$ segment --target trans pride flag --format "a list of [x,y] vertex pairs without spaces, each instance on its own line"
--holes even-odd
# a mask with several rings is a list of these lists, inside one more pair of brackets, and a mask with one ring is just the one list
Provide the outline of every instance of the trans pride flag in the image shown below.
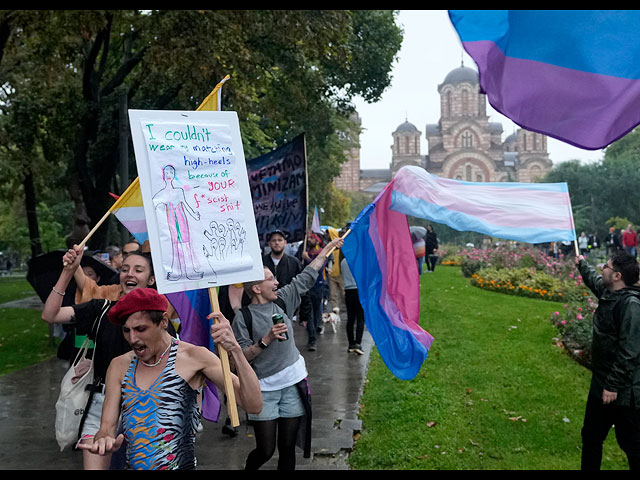
[[432,175],[421,168],[408,166],[400,169],[394,178],[370,205],[363,210],[351,225],[351,233],[345,239],[342,249],[358,287],[358,293],[365,315],[365,322],[387,367],[396,377],[405,380],[414,378],[427,356],[433,337],[419,326],[419,276],[406,215],[424,218],[464,231],[470,230],[488,235],[530,243],[567,240],[576,240],[567,185],[563,183],[551,184],[461,182]]
[[465,49],[478,65],[481,88],[494,108],[524,128],[547,135],[585,149],[601,149],[623,136],[640,123],[640,11],[618,10],[449,10],[449,17]]

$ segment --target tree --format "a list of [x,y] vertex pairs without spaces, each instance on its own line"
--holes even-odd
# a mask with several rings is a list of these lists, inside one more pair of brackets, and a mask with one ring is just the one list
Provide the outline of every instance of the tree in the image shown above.
[[[121,10],[115,11],[65,10],[61,11],[6,11],[0,18],[0,49],[4,40],[3,19],[13,25],[2,50],[3,119],[0,123],[2,161],[18,167],[27,154],[56,172],[56,182],[62,182],[75,206],[74,218],[97,222],[111,204],[110,190],[119,194],[136,175],[135,163],[129,158],[130,178],[118,178],[118,111],[124,95],[129,108],[194,110],[226,73],[232,77],[223,90],[223,109],[238,111],[246,158],[258,156],[306,132],[311,201],[333,203],[335,194],[328,186],[345,160],[344,151],[352,142],[354,126],[349,120],[352,98],[357,94],[370,101],[378,99],[390,81],[390,68],[402,41],[401,31],[395,24],[395,11],[308,10]],[[107,229],[103,228],[94,235],[90,247],[104,247]],[[36,188],[45,168],[32,169]],[[28,131],[31,136],[26,143],[17,136]],[[18,106],[25,105],[28,115],[19,115]],[[336,217],[347,215],[336,210]],[[345,213],[349,207],[342,201]]]

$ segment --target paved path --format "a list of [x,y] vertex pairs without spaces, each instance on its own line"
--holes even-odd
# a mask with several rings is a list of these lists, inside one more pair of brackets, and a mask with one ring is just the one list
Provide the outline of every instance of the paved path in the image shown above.
[[[358,417],[359,403],[365,378],[372,341],[370,335],[365,331],[362,356],[348,352],[345,330],[345,314],[336,334],[329,327],[319,338],[317,352],[306,351],[306,330],[296,324],[294,328],[295,340],[307,364],[313,404],[312,455],[310,459],[303,459],[302,451],[298,448],[297,469],[348,469],[347,458],[353,447],[353,435],[362,428]],[[8,375],[0,376],[0,469],[24,470],[29,469],[61,470],[82,468],[81,452],[70,450],[59,452],[54,433],[55,407],[60,383],[69,363],[58,359],[52,359]],[[204,430],[197,435],[196,450],[199,469],[234,470],[242,469],[247,455],[255,446],[252,428],[246,424],[246,414],[239,410],[241,422],[238,436],[232,438],[220,432],[225,415],[224,406],[219,424],[203,420]],[[41,302],[28,299],[23,302],[12,302],[14,308],[26,307],[41,308]],[[276,469],[277,453],[262,469]]]

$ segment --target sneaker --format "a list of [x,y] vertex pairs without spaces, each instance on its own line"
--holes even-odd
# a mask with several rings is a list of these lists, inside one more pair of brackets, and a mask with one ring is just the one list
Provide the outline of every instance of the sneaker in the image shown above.
[[349,345],[348,349],[348,353],[353,353],[355,348],[355,345]]
[[308,345],[308,350],[311,351],[316,351],[317,349],[315,343],[312,343]]
[[353,352],[357,353],[359,355],[364,355],[364,351],[363,351],[361,346],[358,344],[356,344],[353,349]]

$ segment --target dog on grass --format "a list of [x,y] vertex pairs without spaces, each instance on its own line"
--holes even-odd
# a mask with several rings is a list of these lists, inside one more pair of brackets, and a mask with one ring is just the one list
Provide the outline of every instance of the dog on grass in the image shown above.
[[334,307],[332,312],[323,312],[322,317],[323,323],[329,323],[334,333],[336,333],[337,329],[337,325],[341,322],[340,314],[340,310],[338,307]]

